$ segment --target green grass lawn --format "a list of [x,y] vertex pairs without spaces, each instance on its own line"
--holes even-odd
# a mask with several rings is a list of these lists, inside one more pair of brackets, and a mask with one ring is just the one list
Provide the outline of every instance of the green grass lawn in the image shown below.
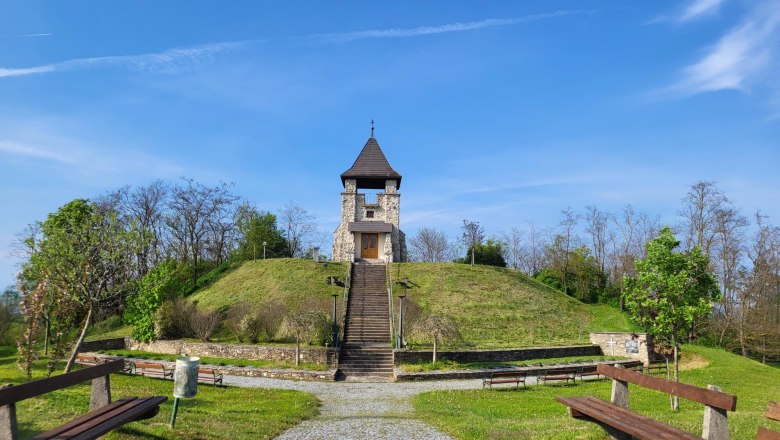
[[[132,423],[105,437],[111,439],[181,438],[196,439],[269,439],[305,419],[313,417],[318,413],[319,402],[313,395],[296,391],[249,388],[219,387],[208,385],[199,385],[197,398],[181,400],[175,432],[168,428],[172,406],[172,381],[114,374],[111,377],[112,395],[115,400],[127,396],[165,395],[171,399],[161,406],[161,412],[152,419]],[[17,414],[23,439],[40,432],[51,429],[88,412],[90,386],[89,382],[20,402],[17,406]],[[23,375],[17,367],[14,349],[9,347],[0,347],[0,383],[23,383]],[[42,378],[42,361],[37,369],[34,378]]]
[[[418,416],[439,429],[461,439],[605,439],[607,435],[595,424],[568,417],[566,407],[553,400],[557,396],[593,395],[609,401],[611,381],[597,381],[567,385],[533,386],[523,389],[444,391],[424,393],[415,397],[414,404]],[[777,400],[780,396],[780,370],[718,349],[693,346],[685,346],[683,355],[691,368],[681,372],[681,381],[701,386],[714,384],[722,387],[725,392],[738,396],[737,411],[729,414],[731,439],[753,439],[759,426],[779,429],[778,423],[767,420],[762,416],[769,400]],[[681,399],[681,411],[671,412],[668,395],[629,384],[631,406],[632,410],[696,434],[701,434],[703,413],[703,405]]]
[[[200,360],[201,364],[220,365],[220,366],[231,365],[241,367],[272,368],[295,369],[301,369],[319,371],[326,371],[328,366],[309,362],[301,362],[297,368],[293,362],[288,362],[264,360],[254,360],[223,358],[201,357]],[[175,361],[181,355],[174,355],[122,349],[115,350],[99,350],[98,353],[151,360],[156,360]]]
[[400,363],[399,368],[406,372],[440,371],[457,370],[474,370],[496,368],[507,368],[537,366],[575,364],[579,363],[612,360],[620,360],[628,358],[613,356],[582,356],[553,358],[533,359],[521,361],[461,363],[447,360],[423,363]]
[[[486,266],[474,266],[452,263],[393,263],[393,280],[408,278],[412,285],[405,293],[426,311],[449,315],[455,320],[466,345],[476,348],[501,348],[589,343],[589,331],[631,331],[636,330],[619,310],[606,305],[588,305],[536,281],[515,270]],[[416,341],[416,345],[431,344],[427,341]],[[396,294],[404,291],[396,284]]]

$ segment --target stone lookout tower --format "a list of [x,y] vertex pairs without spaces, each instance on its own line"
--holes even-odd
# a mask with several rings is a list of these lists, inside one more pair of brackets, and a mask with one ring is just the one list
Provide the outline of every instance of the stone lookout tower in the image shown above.
[[[350,169],[340,175],[344,189],[341,198],[341,223],[334,233],[333,258],[336,261],[348,261],[363,260],[379,262],[402,262],[407,260],[407,253],[404,233],[399,229],[400,187],[402,176],[391,167],[373,135],[373,126],[371,136]],[[384,190],[375,194],[375,200],[367,200],[365,193],[357,192],[361,189]]]

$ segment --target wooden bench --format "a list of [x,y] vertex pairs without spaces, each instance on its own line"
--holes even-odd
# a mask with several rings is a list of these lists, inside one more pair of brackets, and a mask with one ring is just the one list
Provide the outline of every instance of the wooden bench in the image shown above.
[[662,371],[665,375],[667,372],[667,364],[666,360],[653,360],[643,367],[643,372],[647,374],[651,374],[655,371]]
[[[663,379],[605,364],[598,364],[597,372],[613,379],[611,403],[591,396],[569,397],[557,397],[556,400],[568,407],[572,417],[594,422],[603,427],[613,438],[622,439],[636,438],[641,439],[701,439],[720,440],[729,438],[727,412],[736,410],[736,397],[722,392],[717,387],[710,385],[707,389]],[[663,392],[705,404],[703,437],[697,436],[628,410],[628,383],[636,384],[642,387]]]
[[483,378],[483,390],[487,384],[492,389],[492,384],[515,383],[518,389],[521,382],[525,388],[527,371],[511,370],[510,371],[504,370],[502,371],[495,371],[490,373],[490,378]]
[[221,385],[223,380],[223,376],[221,373],[217,373],[217,371],[213,369],[199,368],[198,371],[198,381],[209,382],[215,385]]
[[[780,440],[780,432],[776,432],[762,427],[763,428],[759,428],[756,438],[756,440]],[[771,420],[780,421],[780,405],[776,402],[769,402],[767,410],[765,416]]]
[[102,364],[106,362],[106,359],[102,358],[92,355],[88,355],[79,353],[75,359],[75,363],[82,365],[92,366]]
[[556,369],[551,369],[540,372],[538,378],[539,383],[545,385],[551,381],[562,381],[565,383],[569,381],[575,382],[576,374],[578,370],[573,368],[560,368]]
[[[601,375],[597,370],[597,364],[594,364],[578,368],[575,378],[576,377],[583,381],[585,377],[596,377],[597,379],[601,377]],[[626,369],[631,369],[642,368],[643,364],[642,362],[637,360],[638,361],[631,361],[619,363]]]
[[163,364],[154,362],[132,361],[132,374],[137,375],[157,377],[164,379],[173,378],[173,369],[166,368]]
[[[164,396],[158,396],[141,398],[129,397],[112,403],[111,398],[109,374],[123,371],[124,365],[122,359],[97,365],[61,375],[0,389],[0,439],[16,440],[19,436],[16,417],[16,403],[31,398],[87,381],[92,380],[92,390],[89,413],[50,431],[34,437],[34,439],[94,439],[122,426],[127,423],[152,417],[158,413],[160,405],[168,399]],[[40,418],[46,414],[39,414]]]

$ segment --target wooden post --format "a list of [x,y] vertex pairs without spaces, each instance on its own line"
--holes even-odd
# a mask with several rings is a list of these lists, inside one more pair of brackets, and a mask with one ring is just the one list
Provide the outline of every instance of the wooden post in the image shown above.
[[[0,406],[0,438],[4,439],[15,440],[17,439],[17,424],[15,403],[4,406]],[[8,384],[0,387],[0,389],[12,386],[13,385]]]
[[[713,407],[705,405],[703,425],[703,431],[702,438],[710,440],[728,440],[729,436],[727,414],[727,410]],[[707,389],[719,392],[723,392],[721,388],[714,385],[708,385]]]
[[[626,381],[622,381],[613,379],[612,391],[611,398],[611,402],[614,404],[629,409],[629,397],[628,384]],[[625,369],[621,364],[614,365],[616,368]]]
[[90,404],[90,412],[111,403],[110,379],[109,375],[98,377],[92,380],[92,386]]
[[[629,407],[629,397],[628,382],[613,379],[611,397],[611,402],[616,405],[628,409]],[[602,424],[602,426],[610,435],[613,440],[630,440],[631,438],[629,435],[610,426]],[[625,367],[616,363],[615,368],[625,369]]]

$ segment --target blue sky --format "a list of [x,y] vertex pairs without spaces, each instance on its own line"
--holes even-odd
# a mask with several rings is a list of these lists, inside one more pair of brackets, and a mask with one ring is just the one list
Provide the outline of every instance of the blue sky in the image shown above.
[[17,232],[73,198],[94,196],[119,186],[187,176],[207,183],[234,182],[236,193],[272,212],[291,200],[309,209],[323,229],[334,230],[339,218],[340,174],[350,166],[369,136],[369,120],[376,119],[376,137],[394,168],[403,175],[401,222],[409,236],[422,226],[435,226],[455,235],[463,218],[480,221],[490,235],[532,222],[542,226],[556,224],[562,208],[592,205],[615,211],[629,203],[672,224],[687,186],[698,180],[714,180],[747,215],[760,207],[775,224],[780,216],[777,195],[780,183],[780,1],[694,0],[683,2],[516,2],[191,2],[0,2],[0,285],[12,283],[16,263],[9,246]]

